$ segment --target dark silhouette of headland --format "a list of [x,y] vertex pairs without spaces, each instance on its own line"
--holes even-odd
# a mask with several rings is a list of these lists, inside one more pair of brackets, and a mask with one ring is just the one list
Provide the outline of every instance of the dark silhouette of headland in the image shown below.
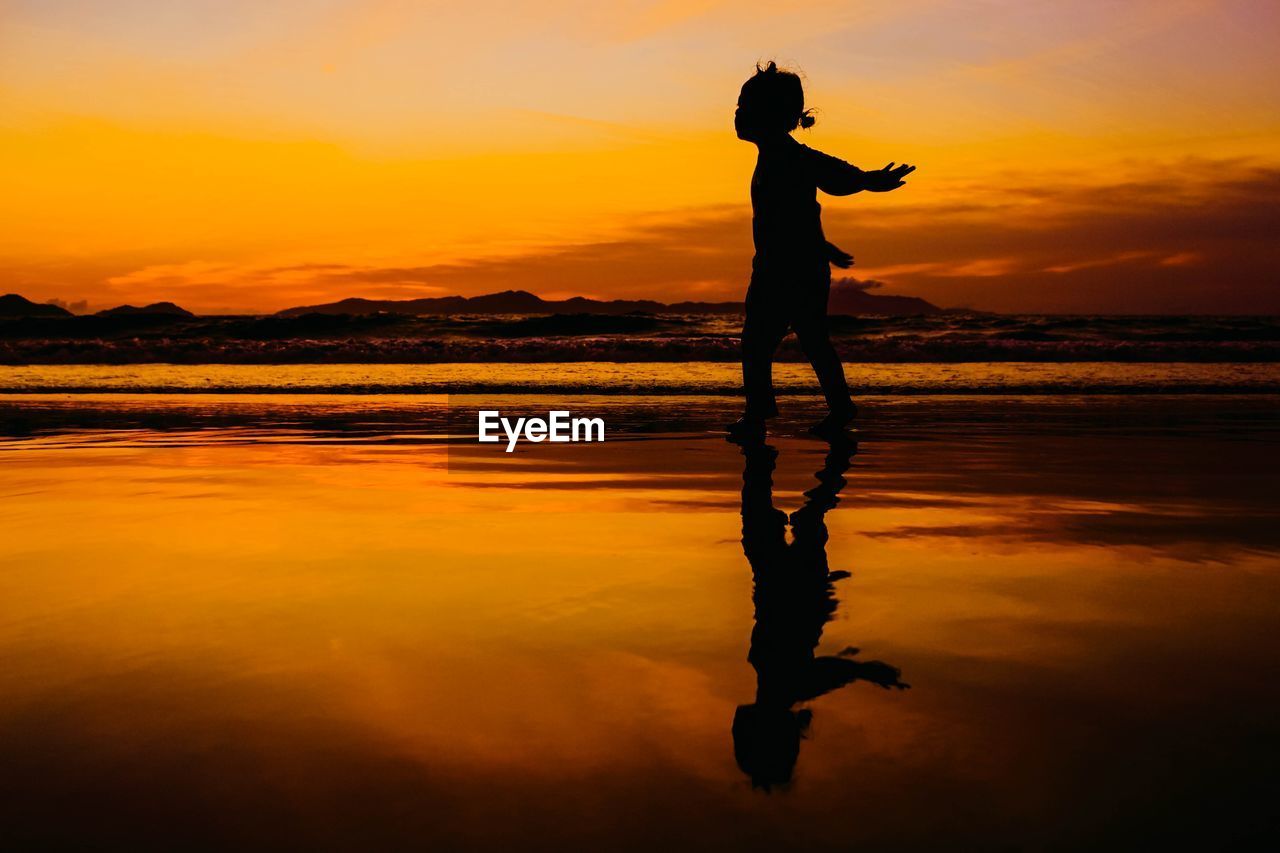
[[36,303],[31,301],[20,295],[12,293],[0,296],[0,317],[12,318],[33,317],[70,317],[74,316],[71,312],[57,305]]
[[[669,303],[653,300],[599,300],[583,297],[549,300],[523,290],[508,291],[471,297],[451,296],[401,300],[379,300],[348,298],[336,302],[290,308],[277,312],[278,316],[294,317],[309,314],[342,314],[355,316],[379,313],[418,315],[511,314],[518,315],[555,314],[594,314],[615,315],[638,313],[731,315],[744,313],[744,303],[739,301],[708,302],[684,301]],[[838,314],[861,314],[891,316],[934,315],[946,311],[919,297],[875,294],[868,291],[880,283],[841,279],[832,283],[831,312]]]
[[[9,318],[71,318],[85,315],[77,315],[62,306],[50,303],[37,303],[17,294],[8,294],[0,297],[0,317]],[[197,315],[169,301],[161,301],[141,306],[126,304],[96,312],[96,316],[105,317],[146,316],[163,316],[189,318],[195,318]]]
[[195,314],[169,301],[162,301],[139,307],[127,304],[97,312],[99,316],[157,315],[161,315],[181,317],[195,317]]
[[[745,309],[742,301],[689,301],[667,302],[649,299],[600,300],[584,297],[550,300],[524,290],[509,290],[500,292],[469,297],[460,295],[402,300],[381,300],[352,297],[328,303],[287,308],[268,315],[247,314],[238,316],[271,316],[291,318],[319,315],[356,317],[383,314],[399,316],[512,315],[593,315],[620,316],[630,314],[741,315]],[[831,310],[833,314],[887,316],[925,316],[952,313],[919,297],[871,293],[880,283],[849,278],[836,280],[832,283]],[[16,293],[0,297],[0,317],[68,317],[79,316],[57,305],[33,302]],[[161,315],[177,317],[222,316],[228,315],[200,315],[167,300],[140,306],[126,304],[95,312],[97,316],[142,316]]]

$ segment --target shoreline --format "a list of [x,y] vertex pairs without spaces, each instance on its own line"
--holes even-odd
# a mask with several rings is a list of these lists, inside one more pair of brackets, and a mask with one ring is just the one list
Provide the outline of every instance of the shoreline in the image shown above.
[[[63,365],[0,367],[0,394],[187,393],[265,394],[557,394],[695,396],[739,396],[742,390],[739,365],[715,362],[688,362],[677,365],[630,362],[578,362],[551,365],[519,363],[232,365],[221,364]],[[1280,394],[1280,364],[1079,362],[1062,364],[1022,362],[891,364],[850,362],[844,366],[856,396],[1020,396],[1188,394]],[[775,385],[780,396],[804,396],[816,393],[816,383],[808,364],[775,364]]]

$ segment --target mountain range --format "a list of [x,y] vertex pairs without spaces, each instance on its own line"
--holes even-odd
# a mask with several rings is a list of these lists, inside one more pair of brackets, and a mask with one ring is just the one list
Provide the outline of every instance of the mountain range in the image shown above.
[[[405,300],[378,300],[350,298],[330,303],[290,308],[277,312],[277,316],[294,317],[310,314],[359,315],[382,313],[416,315],[492,314],[593,314],[616,315],[636,313],[663,314],[742,314],[743,302],[710,302],[688,301],[665,303],[653,300],[599,300],[578,296],[561,300],[548,300],[523,290],[508,291],[472,297],[456,296],[433,297]],[[868,283],[845,280],[833,281],[829,310],[831,314],[863,314],[905,316],[939,314],[945,310],[917,297],[872,294]]]
[[[655,300],[601,300],[583,297],[549,300],[523,290],[508,290],[502,292],[470,297],[456,295],[402,300],[382,300],[351,298],[329,303],[288,308],[275,313],[279,317],[300,317],[308,315],[356,316],[382,314],[413,316],[424,315],[438,316],[496,314],[517,315],[617,315],[638,314],[729,315],[743,313],[743,303],[734,301],[718,302],[684,301],[666,304]],[[942,309],[918,297],[882,295],[867,292],[875,284],[853,280],[836,280],[832,286],[828,312],[838,315],[912,316],[945,313]],[[76,315],[57,305],[36,303],[16,294],[0,295],[0,317],[70,317]],[[195,317],[193,313],[171,302],[164,301],[143,306],[123,305],[97,312],[102,317],[147,316]]]
[[17,294],[8,294],[0,296],[0,317],[68,317],[75,316],[69,311],[56,305],[35,303]]
[[[33,302],[17,294],[7,294],[0,297],[0,317],[71,317],[77,316],[67,309],[55,304]],[[145,306],[123,305],[97,312],[97,316],[111,317],[116,316],[160,315],[180,317],[195,317],[193,313],[182,308],[171,302],[155,302]]]
[[127,304],[96,312],[100,316],[151,315],[159,314],[183,317],[195,317],[193,313],[171,302],[164,301],[153,303],[139,307]]

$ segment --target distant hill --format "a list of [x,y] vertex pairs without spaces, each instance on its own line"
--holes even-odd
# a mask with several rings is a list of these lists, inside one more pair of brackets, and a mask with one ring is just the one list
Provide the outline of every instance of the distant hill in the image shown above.
[[[653,300],[600,300],[578,297],[561,300],[546,300],[526,291],[506,291],[474,297],[451,296],[402,300],[377,300],[350,298],[331,303],[290,308],[278,312],[276,316],[295,317],[311,314],[354,315],[384,313],[410,315],[497,314],[594,314],[617,315],[635,313],[711,314],[742,314],[742,302],[688,302],[664,303]],[[841,280],[833,283],[830,313],[891,315],[902,316],[944,313],[942,309],[918,297],[882,296],[866,292],[874,283]]]
[[126,304],[97,312],[99,316],[152,315],[162,315],[188,317],[195,317],[193,313],[171,302],[166,301],[154,303],[140,307]]
[[35,303],[17,294],[0,295],[0,317],[68,317],[73,316],[71,312],[56,305]]

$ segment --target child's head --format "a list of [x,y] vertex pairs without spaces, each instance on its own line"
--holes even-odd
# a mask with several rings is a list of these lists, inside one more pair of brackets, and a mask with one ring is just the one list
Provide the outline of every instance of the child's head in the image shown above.
[[735,115],[735,128],[739,137],[745,140],[754,141],[774,135],[789,133],[798,126],[807,128],[813,125],[814,120],[809,110],[805,110],[803,86],[800,77],[791,71],[780,70],[772,60],[764,68],[757,64],[755,74],[742,86]]

